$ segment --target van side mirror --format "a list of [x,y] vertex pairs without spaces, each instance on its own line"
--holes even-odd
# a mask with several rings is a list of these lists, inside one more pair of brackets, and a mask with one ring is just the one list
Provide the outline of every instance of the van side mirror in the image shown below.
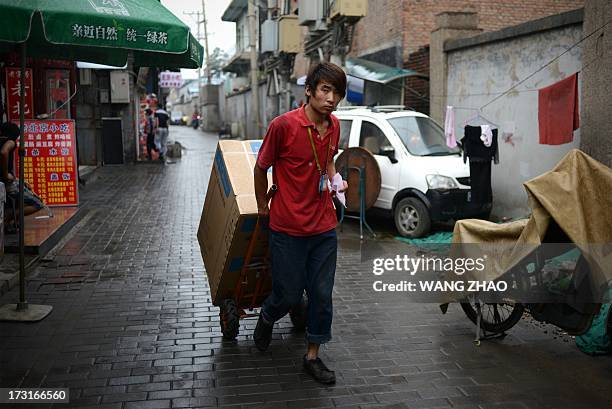
[[388,157],[391,163],[394,164],[398,162],[395,155],[395,149],[391,146],[382,146],[379,151],[379,155]]

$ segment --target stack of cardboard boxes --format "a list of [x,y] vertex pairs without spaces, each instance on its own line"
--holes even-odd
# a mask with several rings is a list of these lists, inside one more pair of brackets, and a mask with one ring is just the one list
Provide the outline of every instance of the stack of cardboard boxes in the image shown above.
[[[219,306],[224,299],[234,298],[234,291],[244,264],[248,246],[252,239],[256,241],[254,248],[252,263],[266,264],[268,236],[267,227],[261,229],[258,237],[253,237],[257,220],[257,205],[254,192],[254,181],[253,172],[261,141],[240,141],[228,140],[219,142],[214,161],[197,236],[208,277],[213,305]],[[271,291],[271,276],[261,272],[267,267],[263,264],[262,268],[249,269],[244,286],[245,293],[253,293],[258,280],[263,279],[262,296],[255,300],[257,305],[263,301],[263,297]],[[239,306],[244,308],[251,305],[252,299],[237,300]],[[271,172],[268,172],[269,185],[272,184]]]

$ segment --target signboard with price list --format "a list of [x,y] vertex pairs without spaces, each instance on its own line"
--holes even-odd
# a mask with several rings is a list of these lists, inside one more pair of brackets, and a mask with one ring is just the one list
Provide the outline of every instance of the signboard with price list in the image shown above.
[[[41,197],[48,206],[61,206],[78,205],[78,183],[76,153],[75,124],[73,120],[26,120],[24,130],[25,145],[24,170],[25,179],[31,186],[35,193]],[[15,153],[16,175],[19,175],[18,164],[18,155],[16,149]]]

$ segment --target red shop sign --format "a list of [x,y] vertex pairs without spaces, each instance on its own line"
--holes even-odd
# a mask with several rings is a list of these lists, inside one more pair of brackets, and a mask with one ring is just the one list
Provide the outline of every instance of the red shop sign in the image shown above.
[[[74,120],[26,120],[24,129],[26,154],[24,158],[24,171],[25,179],[32,187],[35,192],[50,206],[78,205],[78,188],[76,154],[75,125]],[[15,162],[18,169],[18,159],[17,152],[15,152]]]
[[[19,107],[20,99],[21,73],[20,68],[8,67],[6,69],[7,100],[8,116],[9,121],[14,122],[19,121],[20,112]],[[33,107],[33,90],[32,69],[26,67],[25,74],[25,88],[24,93],[25,97],[24,112],[25,119],[30,119],[34,118]]]

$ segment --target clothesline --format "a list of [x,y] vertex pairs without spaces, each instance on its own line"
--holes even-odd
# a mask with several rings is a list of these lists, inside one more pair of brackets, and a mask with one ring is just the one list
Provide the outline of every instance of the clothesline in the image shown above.
[[574,48],[596,33],[604,28],[612,22],[612,19],[608,19],[604,24],[594,30],[572,45],[562,53],[555,57],[535,71],[511,87],[502,94],[497,96],[479,108],[482,109],[481,110],[494,102],[498,100],[503,96],[507,94],[526,81],[553,63]]
[[[593,58],[587,63],[583,65],[581,69],[570,75],[582,72],[592,64],[602,57],[601,56],[597,56]],[[482,108],[471,107],[453,106],[454,109],[465,110],[472,110],[476,111],[478,110],[482,110]],[[470,96],[487,95],[496,95],[492,93],[487,93],[485,94],[467,94],[447,95],[450,96],[459,96],[466,97]],[[530,89],[528,90],[516,90],[513,92],[538,92],[540,89]]]
[[[490,96],[500,96],[508,93],[508,91],[498,92],[489,92],[461,94],[431,94],[427,97],[418,93],[410,88],[406,87],[405,89],[416,97],[425,101],[429,102],[431,97],[461,97]],[[581,69],[576,71],[577,73],[581,72],[596,61],[600,59],[603,56],[596,56],[587,63],[583,65]],[[537,92],[540,90],[536,88],[526,88],[528,89],[516,90],[511,90],[515,93]],[[397,91],[401,92],[401,88],[395,87],[388,84],[387,83],[386,88]],[[478,109],[477,107],[472,109]]]

